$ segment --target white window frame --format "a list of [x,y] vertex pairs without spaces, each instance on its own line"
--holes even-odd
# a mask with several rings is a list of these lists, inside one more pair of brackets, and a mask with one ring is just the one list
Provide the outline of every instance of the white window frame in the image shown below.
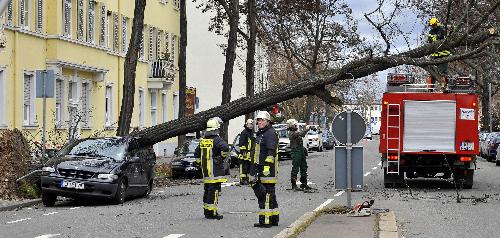
[[[23,126],[36,126],[37,124],[36,111],[36,102],[35,73],[31,71],[25,71],[23,74]],[[25,94],[24,96],[25,91],[26,77],[29,77],[30,82],[29,83],[30,92],[29,101],[27,105],[26,103]],[[26,106],[28,106],[28,112],[27,110],[28,115],[26,115]]]
[[43,32],[43,17],[44,13],[43,2],[45,0],[37,0],[36,7],[36,22],[35,24],[36,28],[36,32],[40,33]]
[[158,91],[157,89],[154,89],[150,90],[150,117],[151,115],[150,122],[150,126],[154,126],[158,125]]
[[100,21],[99,26],[100,24],[99,35],[99,44],[100,46],[104,46],[106,45],[106,41],[107,23],[107,14],[106,7],[103,3],[101,6],[100,4]]
[[30,11],[31,5],[30,0],[18,0],[18,26],[21,28],[26,30],[30,30],[30,22],[31,18],[30,15]]
[[96,4],[95,0],[88,0],[87,20],[87,42],[90,43],[94,44],[95,42],[95,28],[96,30],[95,23],[95,12]]
[[107,127],[111,127],[114,122],[114,99],[113,84],[107,84],[105,88],[105,126]]
[[71,38],[72,32],[72,0],[63,0],[63,11],[62,18],[63,16],[62,27],[62,35],[67,37]]
[[145,103],[144,92],[143,88],[139,88],[138,95],[138,106],[139,110],[138,113],[139,121],[138,119],[139,128],[143,128],[145,125]]
[[77,0],[77,39],[83,41],[85,32],[84,30],[85,26],[84,7],[84,0]]
[[[81,103],[80,101],[82,117],[81,123],[83,128],[87,128],[85,129],[91,128],[91,114],[92,110],[91,98],[92,84],[90,80],[85,79],[81,81],[81,90],[80,88],[81,96]],[[85,84],[87,88],[87,91],[84,95]],[[84,108],[84,105],[86,101],[87,107],[88,108]]]
[[[55,119],[56,127],[58,128],[62,127],[63,123],[64,123],[64,119],[65,91],[65,83],[64,79],[60,78],[57,78],[55,84]],[[57,92],[60,90],[60,93]]]
[[6,92],[5,88],[6,84],[5,83],[5,73],[6,75],[4,68],[0,67],[0,127],[6,127],[6,107],[7,109],[6,100]]
[[127,39],[128,33],[128,19],[127,17],[122,15],[122,37],[121,35],[122,52],[126,54],[128,50],[127,44],[128,45]]
[[168,99],[167,94],[164,90],[161,95],[162,95],[162,122],[164,123],[168,121]]

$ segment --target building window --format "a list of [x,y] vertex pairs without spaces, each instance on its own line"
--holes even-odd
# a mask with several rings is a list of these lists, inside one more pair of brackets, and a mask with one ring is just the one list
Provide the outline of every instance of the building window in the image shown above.
[[151,91],[150,92],[151,99],[150,102],[151,122],[151,126],[156,126],[158,123],[158,113],[157,115],[158,107],[158,95],[157,90],[153,90]]
[[145,24],[142,30],[142,36],[140,46],[140,59],[143,60],[144,60],[145,54],[145,29],[146,27]]
[[89,0],[88,3],[88,11],[87,30],[87,42],[92,43],[96,42],[95,41],[95,1],[93,0]]
[[165,59],[168,60],[169,58],[169,54],[168,56],[169,50],[169,33],[165,31]]
[[113,98],[112,87],[111,85],[107,85],[106,87],[105,96],[105,123],[106,127],[110,127],[112,125],[113,117]]
[[179,10],[180,8],[180,0],[175,0],[173,1],[174,7],[175,10]]
[[23,111],[23,124],[26,126],[36,125],[35,119],[36,115],[35,100],[35,90],[34,86],[35,82],[34,81],[35,79],[34,74],[30,73],[25,73],[24,76],[24,90]]
[[176,35],[172,35],[171,50],[171,60],[173,65],[175,65],[175,52],[177,37]]
[[36,31],[39,32],[43,32],[43,0],[37,0],[36,23]]
[[59,127],[62,125],[63,121],[63,108],[64,88],[64,81],[60,79],[57,79],[56,82],[56,91],[55,93],[56,99],[55,118],[56,126]]
[[6,23],[7,25],[12,26],[13,24],[13,1],[10,1],[7,7]]
[[116,52],[120,51],[119,50],[119,27],[118,29],[119,25],[118,15],[117,13],[113,13],[113,50]]
[[72,0],[64,0],[63,7],[63,35],[69,37],[71,37],[72,15]]
[[106,15],[107,17],[106,7],[105,5],[101,5],[100,18],[100,27],[99,40],[99,44],[100,46],[104,46],[105,44],[106,26]]
[[91,91],[89,82],[84,82],[82,83],[81,92],[81,121],[84,128],[89,128],[90,126],[90,117],[91,113],[90,98],[90,93]]
[[149,52],[148,55],[148,59],[151,63],[154,60],[153,55],[153,46],[154,32],[154,28],[150,26],[149,29],[149,41],[148,48]]
[[30,14],[29,12],[30,8],[29,0],[19,0],[18,3],[19,17],[18,19],[19,27],[29,30]]
[[1,68],[0,70],[0,126],[5,126],[6,124],[6,118],[5,120],[6,114],[5,116],[6,110],[6,106],[7,108],[6,101],[6,94],[5,85],[4,72]]
[[84,36],[84,5],[83,0],[77,0],[77,39],[79,40],[83,40]]
[[122,17],[122,52],[125,53],[128,51],[127,42],[127,24],[128,20],[127,17],[123,16]]
[[157,59],[161,59],[163,58],[161,52],[162,47],[161,47],[163,35],[163,31],[159,30],[158,30],[157,34],[156,47],[156,55]]
[[112,23],[112,14],[109,10],[107,13],[106,22],[106,44],[107,48],[111,48],[111,43],[112,45],[111,39],[112,35],[111,32],[113,28]]
[[166,93],[162,93],[162,121],[163,123],[167,122],[168,118],[168,110],[167,106],[168,108],[167,99],[167,95]]
[[144,113],[144,91],[141,89],[139,89],[138,97],[139,115],[139,127],[141,128],[145,126]]

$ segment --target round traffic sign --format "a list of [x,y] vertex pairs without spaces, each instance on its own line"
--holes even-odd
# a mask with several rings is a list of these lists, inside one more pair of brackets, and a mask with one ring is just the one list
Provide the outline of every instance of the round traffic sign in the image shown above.
[[[351,112],[351,143],[354,144],[358,143],[364,136],[366,131],[366,125],[365,121],[359,114],[355,112]],[[334,136],[340,143],[345,144],[347,143],[347,112],[342,112],[336,116],[333,122],[332,129]]]

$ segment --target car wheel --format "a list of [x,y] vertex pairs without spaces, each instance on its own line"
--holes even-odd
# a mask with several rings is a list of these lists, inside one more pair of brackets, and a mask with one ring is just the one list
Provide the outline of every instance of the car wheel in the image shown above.
[[498,160],[496,160],[496,166],[500,166],[500,161]]
[[125,200],[125,198],[127,186],[126,180],[123,178],[121,178],[118,183],[118,185],[116,193],[114,198],[113,199],[113,203],[116,204],[123,204]]
[[150,194],[153,188],[153,180],[150,180],[148,184],[147,189],[143,195],[143,197],[148,197]]
[[323,152],[323,146],[321,146],[318,150],[319,152]]
[[54,206],[57,198],[57,196],[53,194],[47,193],[42,193],[42,201],[43,205],[47,207],[51,207]]

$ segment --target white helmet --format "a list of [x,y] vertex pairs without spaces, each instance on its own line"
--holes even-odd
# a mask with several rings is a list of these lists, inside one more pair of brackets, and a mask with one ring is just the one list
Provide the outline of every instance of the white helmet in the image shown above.
[[298,121],[294,119],[290,119],[286,122],[288,126],[289,127],[293,127],[297,126]]
[[213,117],[212,119],[216,120],[219,124],[219,125],[223,124],[223,120],[219,117]]
[[254,124],[254,120],[252,119],[247,119],[246,123],[244,124],[247,126],[253,125]]
[[257,114],[256,119],[264,119],[270,121],[271,119],[271,118],[270,114],[266,111],[259,111]]
[[211,131],[218,130],[220,127],[220,125],[218,121],[213,118],[207,121],[207,127],[206,131]]

